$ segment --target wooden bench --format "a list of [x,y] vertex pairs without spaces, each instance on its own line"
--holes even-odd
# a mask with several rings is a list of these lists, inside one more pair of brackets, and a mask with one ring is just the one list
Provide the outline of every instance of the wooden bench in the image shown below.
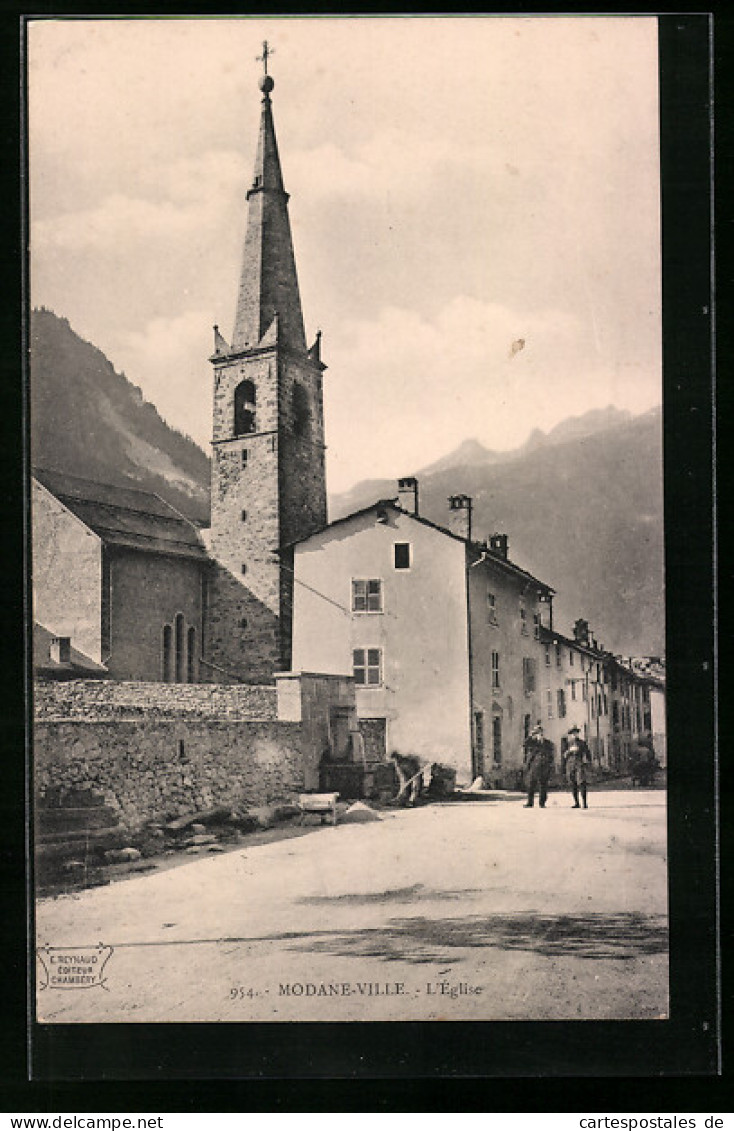
[[306,814],[315,814],[320,816],[323,823],[325,817],[331,815],[333,826],[337,824],[336,805],[339,794],[335,793],[311,794],[299,794],[299,806],[301,811],[300,823],[301,825]]

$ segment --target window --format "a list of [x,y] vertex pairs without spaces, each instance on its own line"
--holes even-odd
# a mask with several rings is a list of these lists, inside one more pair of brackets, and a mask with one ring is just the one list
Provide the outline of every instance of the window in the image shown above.
[[571,648],[569,651],[569,666],[574,666],[575,662],[574,652]]
[[534,692],[536,688],[536,662],[534,658],[523,657],[523,681],[524,693],[528,695]]
[[243,522],[247,520],[247,512],[244,508],[241,513],[241,519]]
[[246,563],[242,563],[241,568],[241,572],[243,575],[247,573],[247,567]]
[[500,766],[502,762],[502,720],[500,716],[495,715],[492,719],[492,744],[493,762],[494,766]]
[[248,461],[248,449],[243,449],[241,454],[242,458],[242,466],[245,467]]
[[302,436],[307,433],[310,421],[310,407],[308,393],[305,387],[299,382],[295,382],[293,388],[292,400],[293,416],[293,430],[295,435]]
[[496,606],[496,595],[492,592],[487,591],[487,622],[492,625],[498,625]]
[[587,686],[585,682],[581,683],[582,693],[582,700],[587,702],[588,696],[588,691]]
[[562,666],[562,649],[560,643],[557,642],[555,645],[555,653],[556,667],[560,669]]
[[171,624],[166,624],[163,629],[162,646],[162,676],[164,682],[171,682],[173,669],[172,656],[172,638],[173,632]]
[[547,689],[546,693],[547,715],[549,719],[553,718],[554,713],[553,708],[553,693],[552,689]]
[[382,612],[382,584],[381,579],[352,579],[352,612]]
[[178,613],[175,618],[174,637],[175,661],[175,682],[184,682],[184,619],[183,614]]
[[492,650],[491,657],[492,683],[492,689],[495,690],[500,688],[500,661],[499,652]]
[[234,434],[238,436],[255,432],[255,412],[256,394],[254,382],[244,379],[235,389],[234,400]]
[[544,646],[545,658],[545,665],[550,668],[551,664],[550,644],[546,643]]
[[540,634],[541,618],[539,613],[533,613],[533,635],[536,640],[540,638]]
[[193,684],[196,680],[196,631],[194,627],[189,627],[187,635],[187,681]]
[[524,605],[520,605],[519,611],[521,632],[524,636],[528,634],[527,619],[526,609],[525,609]]
[[355,682],[358,686],[379,686],[382,681],[382,664],[381,649],[354,649],[353,654],[353,674]]
[[397,570],[408,570],[411,566],[411,547],[410,543],[401,543],[394,543],[394,568]]
[[566,703],[565,692],[562,688],[557,690],[557,713],[559,718],[565,718],[566,714]]
[[572,679],[570,683],[571,693],[571,698],[574,702],[577,698],[576,693],[576,681]]

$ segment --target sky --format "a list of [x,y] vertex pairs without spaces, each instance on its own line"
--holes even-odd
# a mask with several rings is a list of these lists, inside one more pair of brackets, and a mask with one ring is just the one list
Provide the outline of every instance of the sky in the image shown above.
[[107,355],[174,426],[209,450],[214,322],[230,340],[259,120],[262,40],[270,42],[274,117],[289,207],[308,342],[323,333],[328,488],[339,493],[361,479],[413,474],[472,437],[495,451],[518,447],[535,427],[547,431],[566,417],[611,404],[638,414],[662,402],[657,35],[653,17],[465,17],[35,20],[29,25],[28,70],[31,303],[52,309]]

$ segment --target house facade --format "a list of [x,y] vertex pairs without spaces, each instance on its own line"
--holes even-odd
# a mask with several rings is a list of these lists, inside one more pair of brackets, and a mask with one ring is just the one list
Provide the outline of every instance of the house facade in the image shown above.
[[540,698],[537,677],[538,643],[534,631],[550,601],[553,590],[509,561],[504,535],[495,546],[471,541],[471,499],[453,495],[445,528],[418,515],[416,480],[402,480],[399,500],[385,499],[328,526],[293,546],[294,582],[293,669],[352,675],[355,681],[357,711],[367,759],[383,759],[392,751],[454,766],[459,780],[468,782],[479,776],[497,783],[516,779],[522,763],[522,742],[531,722],[539,718]]

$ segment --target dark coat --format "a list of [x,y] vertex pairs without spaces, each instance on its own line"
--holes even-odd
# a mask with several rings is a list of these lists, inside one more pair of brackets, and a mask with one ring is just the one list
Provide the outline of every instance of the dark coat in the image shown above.
[[553,746],[549,739],[530,737],[525,741],[524,768],[524,783],[526,787],[535,786],[548,782],[553,768]]
[[591,761],[590,751],[588,745],[584,740],[579,738],[571,743],[566,752],[566,774],[571,782],[575,782],[586,783],[586,770]]

